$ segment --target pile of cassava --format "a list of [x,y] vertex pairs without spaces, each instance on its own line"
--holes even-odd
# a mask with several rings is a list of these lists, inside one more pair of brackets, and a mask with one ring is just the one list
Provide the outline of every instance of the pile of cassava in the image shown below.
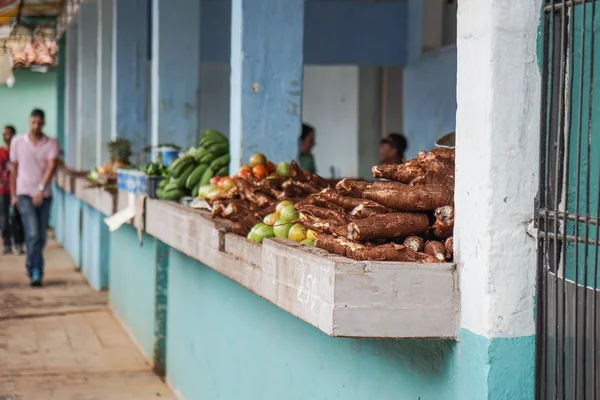
[[209,201],[212,207],[212,217],[226,219],[233,222],[232,232],[239,235],[246,236],[255,225],[261,222],[264,217],[274,212],[278,203],[285,200],[295,203],[304,199],[311,194],[317,194],[325,188],[332,186],[332,182],[308,171],[302,171],[296,161],[289,164],[289,178],[272,178],[258,179],[251,175],[246,179],[238,177],[234,179],[234,187],[227,192],[216,196]]
[[302,201],[295,203],[296,210],[300,212],[300,223],[317,233],[316,246],[325,250],[357,260],[384,261],[439,262],[453,259],[454,197],[454,182],[455,154],[453,149],[440,149],[427,152],[422,150],[415,159],[400,164],[375,166],[372,170],[373,177],[383,179],[373,183],[344,179],[335,186],[310,195]]

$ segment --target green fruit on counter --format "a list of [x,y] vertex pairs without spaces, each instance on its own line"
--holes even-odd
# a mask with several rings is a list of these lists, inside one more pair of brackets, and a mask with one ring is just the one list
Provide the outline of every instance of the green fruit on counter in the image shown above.
[[157,198],[162,199],[164,195],[164,190],[161,188],[157,188],[156,192],[156,196]]
[[164,191],[166,192],[177,189],[178,187],[178,182],[176,179],[170,178],[167,183],[164,187]]
[[275,172],[281,177],[283,178],[287,178],[290,176],[289,171],[289,164],[286,162],[281,162],[277,167]]
[[215,172],[212,168],[210,168],[210,167],[206,169],[200,181],[200,185],[206,185],[210,183],[210,179],[214,176]]
[[315,245],[314,240],[308,239],[308,238],[306,239],[301,241],[300,243],[304,245],[314,247]]
[[228,166],[224,166],[217,171],[216,176],[223,177],[228,177],[229,175],[229,168]]
[[195,168],[195,163],[191,162],[193,163],[188,164],[185,170],[183,170],[180,176],[176,178],[177,180],[177,188],[182,189],[186,188],[186,184],[188,179],[191,175],[193,172]]
[[288,239],[298,242],[301,242],[306,239],[306,237],[307,229],[301,224],[298,223],[293,225],[289,231],[288,235]]
[[228,166],[230,161],[230,157],[229,153],[224,155],[220,156],[213,161],[210,165],[210,166],[213,170],[217,171],[222,168]]
[[195,165],[195,161],[193,157],[191,156],[184,156],[186,157],[182,157],[182,161],[173,166],[171,170],[171,174],[174,178],[178,178],[181,177],[184,172],[189,168],[194,166]]
[[277,203],[276,210],[276,212],[282,213],[281,212],[283,208],[284,207],[288,206],[292,206],[294,205],[293,202],[292,202],[288,200],[283,200],[285,201],[281,201],[278,205]]
[[200,186],[199,182],[192,190],[191,195],[193,198],[197,197],[199,192]]
[[276,212],[274,213],[268,214],[268,215],[264,217],[263,221],[266,225],[270,226],[274,226],[276,222],[280,219],[280,214]]
[[224,141],[228,141],[228,139],[225,135],[220,132],[216,130],[210,129],[203,131],[202,139],[204,139],[204,138]]
[[169,191],[164,191],[163,194],[162,199],[167,200],[171,200],[171,201],[179,199],[185,195],[185,192],[182,190],[177,189]]
[[187,180],[186,185],[187,189],[192,189],[199,184],[199,183],[202,178],[204,173],[208,167],[208,166],[204,164],[200,164],[195,167],[190,175]]
[[207,195],[208,194],[212,191],[216,189],[218,189],[217,185],[212,184],[209,184],[205,185],[199,185],[198,196],[199,200],[205,200]]
[[203,164],[210,164],[217,158],[214,154],[210,153],[208,153],[206,154],[200,158],[199,157],[199,162]]
[[209,146],[207,146],[209,152],[216,156],[220,156],[222,155],[229,154],[229,145],[228,143],[220,142],[221,143],[216,143],[212,144]]
[[166,187],[169,182],[169,179],[163,179],[159,182],[158,187],[158,188],[162,188]]
[[292,205],[286,205],[281,208],[280,215],[280,219],[288,221],[294,221],[298,219],[299,217],[299,213],[295,211],[294,206]]
[[259,223],[253,227],[249,235],[248,234],[248,239],[257,243],[262,244],[264,238],[274,237],[274,228],[267,225],[263,223]]
[[279,219],[281,220],[276,221],[274,225],[274,231],[275,237],[280,238],[288,238],[289,232],[293,225],[293,224],[286,220],[285,220]]

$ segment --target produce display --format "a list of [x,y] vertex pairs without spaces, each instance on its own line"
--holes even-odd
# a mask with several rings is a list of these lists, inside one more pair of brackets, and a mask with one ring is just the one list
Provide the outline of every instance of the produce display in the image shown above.
[[227,137],[215,130],[208,130],[203,133],[198,148],[192,148],[183,156],[174,161],[167,170],[165,176],[166,178],[162,180],[156,193],[158,198],[166,200],[172,200],[176,201],[185,196],[198,196],[201,187],[207,185],[215,177],[227,176],[229,174],[228,167],[230,159],[229,150],[229,143]]
[[315,244],[319,248],[357,260],[384,261],[439,262],[453,259],[453,244],[454,210],[453,206],[454,188],[454,149],[436,149],[429,152],[423,151],[414,159],[401,164],[376,166],[372,170],[374,178],[388,179],[372,183],[345,179],[335,186],[310,195],[306,199],[295,204],[295,208],[300,214],[300,222],[317,234]]
[[116,181],[116,177],[117,169],[130,168],[134,168],[131,166],[130,159],[132,154],[131,143],[129,140],[123,138],[119,138],[108,143],[108,150],[110,158],[105,164],[91,171],[88,176],[88,179],[92,181],[98,181],[102,183],[107,183]]
[[251,157],[248,165],[244,165],[232,178],[216,179],[211,185],[200,188],[200,198],[205,199],[212,205],[212,217],[228,219],[233,222],[232,231],[259,243],[266,237],[286,237],[310,245],[314,239],[314,232],[310,232],[298,221],[299,215],[294,209],[294,204],[330,186],[330,182],[313,173],[301,170],[296,162],[288,163],[283,162],[278,165],[269,162],[263,154],[256,154]]

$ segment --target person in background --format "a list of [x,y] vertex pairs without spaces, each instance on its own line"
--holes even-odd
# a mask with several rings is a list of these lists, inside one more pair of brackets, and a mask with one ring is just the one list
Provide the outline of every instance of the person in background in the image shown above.
[[13,250],[12,244],[14,244],[14,250],[17,255],[23,255],[23,244],[24,240],[22,222],[17,208],[13,206],[11,213],[10,188],[10,148],[11,142],[16,133],[15,127],[8,125],[3,128],[2,134],[5,147],[0,146],[0,228],[3,244],[3,254],[11,254]]
[[380,142],[379,150],[380,164],[401,164],[404,160],[404,154],[407,148],[407,141],[405,137],[401,134],[395,133],[391,133],[385,138]]
[[43,132],[45,115],[42,110],[34,109],[31,114],[29,120],[30,129],[28,133],[14,138],[10,149],[11,169],[11,200],[13,207],[18,206],[23,221],[27,248],[26,266],[30,279],[31,286],[42,286],[44,267],[43,251],[46,243],[52,197],[51,183],[56,168],[59,155],[59,146],[57,140],[46,136]]
[[302,124],[302,132],[299,141],[299,154],[298,159],[301,169],[311,172],[316,173],[316,165],[312,154],[312,150],[316,144],[315,135],[315,128],[306,124]]

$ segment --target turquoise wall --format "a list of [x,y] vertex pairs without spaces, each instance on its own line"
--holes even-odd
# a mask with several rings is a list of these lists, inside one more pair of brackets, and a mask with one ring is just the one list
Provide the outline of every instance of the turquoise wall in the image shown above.
[[81,267],[81,207],[82,203],[78,198],[71,194],[64,194],[64,207],[65,211],[64,226],[65,232],[64,243],[63,245],[65,249],[74,261],[76,266]]
[[28,120],[30,112],[34,108],[40,108],[44,110],[46,114],[46,133],[55,138],[57,134],[57,74],[55,70],[50,70],[46,73],[38,73],[27,70],[16,70],[15,75],[15,84],[11,89],[4,85],[0,85],[0,125],[13,124],[17,129],[18,133],[22,133],[28,131]]
[[450,341],[420,340],[375,340],[332,338],[263,299],[204,265],[172,249],[169,264],[167,343],[167,376],[171,385],[190,399],[241,399],[288,400],[321,399],[334,400],[395,399],[434,400],[454,398],[456,344]]
[[82,251],[81,270],[91,287],[95,290],[106,289],[108,285],[110,244],[108,227],[104,222],[104,215],[88,205],[82,204]]
[[110,234],[109,275],[109,302],[113,311],[121,320],[135,339],[147,359],[152,359],[154,342],[154,331],[155,285],[156,281],[154,264],[156,255],[156,240],[150,236],[144,234],[141,248],[136,230],[130,226],[126,225]]

